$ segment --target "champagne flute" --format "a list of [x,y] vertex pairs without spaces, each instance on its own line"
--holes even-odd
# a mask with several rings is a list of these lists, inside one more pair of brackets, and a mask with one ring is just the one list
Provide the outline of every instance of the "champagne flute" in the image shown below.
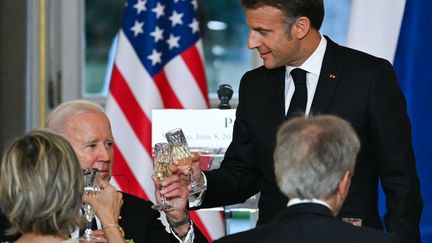
[[167,140],[171,147],[171,153],[172,157],[178,161],[179,167],[185,171],[189,171],[188,172],[190,183],[190,195],[196,194],[201,192],[201,191],[205,190],[205,187],[199,186],[197,182],[193,179],[192,174],[192,156],[182,129],[179,128],[168,131],[165,135]]
[[[99,192],[100,190],[99,186],[97,182],[99,178],[99,169],[95,168],[85,168],[87,169],[83,169],[84,181],[84,191],[86,194],[90,194]],[[100,238],[94,236],[91,227],[93,218],[94,219],[95,215],[93,211],[92,210],[91,205],[87,203],[83,203],[82,208],[84,211],[84,217],[86,221],[86,228],[83,235],[79,238],[78,239],[78,240],[89,241],[96,240],[100,240]]]
[[[168,143],[156,143],[154,149],[154,171],[157,178],[161,183],[166,179],[171,176],[171,168],[170,168],[172,164],[171,151],[170,147]],[[152,209],[162,211],[169,211],[174,209],[168,200],[162,195],[159,203],[152,206]]]

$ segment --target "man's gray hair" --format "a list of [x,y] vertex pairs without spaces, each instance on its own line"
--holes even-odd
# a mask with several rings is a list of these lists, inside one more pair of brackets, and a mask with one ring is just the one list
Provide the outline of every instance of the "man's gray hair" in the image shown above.
[[79,115],[85,113],[95,113],[99,112],[104,113],[103,108],[99,104],[95,103],[85,100],[74,100],[68,101],[63,103],[58,106],[52,111],[48,117],[47,122],[47,128],[48,128],[60,134],[64,134],[66,128],[65,126],[67,122],[71,117]]
[[277,145],[274,154],[276,179],[279,187],[284,194],[289,198],[312,199],[326,199],[337,191],[339,183],[346,171],[354,172],[354,168],[357,154],[360,148],[360,142],[354,130],[348,122],[340,118],[329,115],[319,115],[317,116],[301,117],[293,118],[282,125],[277,134]]

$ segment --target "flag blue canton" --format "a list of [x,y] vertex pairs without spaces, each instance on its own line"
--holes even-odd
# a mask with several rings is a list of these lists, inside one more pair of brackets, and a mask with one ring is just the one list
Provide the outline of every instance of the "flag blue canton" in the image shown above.
[[147,0],[129,0],[124,13],[122,29],[129,40],[143,65],[149,73],[153,76],[159,72],[169,61],[189,48],[199,40],[199,29],[196,11],[197,5],[197,0]]

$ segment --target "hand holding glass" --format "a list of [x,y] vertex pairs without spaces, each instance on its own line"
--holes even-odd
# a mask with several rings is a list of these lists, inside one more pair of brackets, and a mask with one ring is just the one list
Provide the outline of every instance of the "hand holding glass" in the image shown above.
[[[172,159],[170,151],[171,151],[170,147],[168,143],[156,143],[154,149],[154,169],[155,175],[160,182],[162,182],[166,179],[172,175],[171,171]],[[168,211],[174,209],[168,200],[162,195],[159,203],[152,206],[152,209],[163,211]]]
[[183,131],[179,128],[167,132],[165,135],[167,140],[171,147],[171,155],[178,163],[179,168],[183,169],[188,172],[190,183],[190,193],[191,195],[199,193],[206,188],[202,186],[199,186],[197,182],[193,180],[192,173],[192,157],[185,137]]

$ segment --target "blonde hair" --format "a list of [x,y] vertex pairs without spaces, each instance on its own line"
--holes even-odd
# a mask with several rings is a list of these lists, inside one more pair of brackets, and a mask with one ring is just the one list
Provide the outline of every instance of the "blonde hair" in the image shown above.
[[82,223],[79,211],[82,202],[83,188],[83,175],[77,158],[72,147],[63,137],[48,130],[34,130],[12,142],[5,150],[0,165],[0,208],[9,220],[12,226],[8,233],[32,233],[44,235],[68,235]]

